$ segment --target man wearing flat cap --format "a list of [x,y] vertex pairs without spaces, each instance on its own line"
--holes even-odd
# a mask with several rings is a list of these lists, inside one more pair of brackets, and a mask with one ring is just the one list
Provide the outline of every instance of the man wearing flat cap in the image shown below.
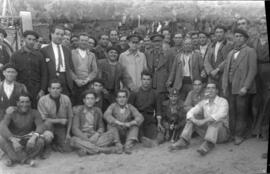
[[5,113],[6,113],[6,109],[10,106],[16,106],[17,97],[21,94],[27,92],[25,85],[15,81],[18,73],[17,74],[17,70],[13,64],[7,63],[3,68],[4,81],[0,82],[0,121],[2,120]]
[[22,48],[14,53],[11,58],[10,62],[15,66],[18,71],[17,81],[24,84],[27,88],[30,94],[32,102],[32,107],[35,108],[37,107],[37,103],[39,98],[44,95],[47,87],[47,82],[48,78],[47,73],[47,69],[45,61],[42,54],[34,49],[34,46],[39,36],[36,32],[31,30],[28,30],[23,33],[24,40],[24,44]]
[[162,50],[162,42],[164,38],[164,36],[160,34],[155,34],[150,37],[150,39],[152,42],[153,49],[152,49],[148,52],[145,53],[147,60],[148,67],[153,76],[153,80],[152,87],[155,90],[160,94],[162,99],[166,98],[167,89],[165,84],[168,78],[171,68],[173,62],[174,56],[167,51],[166,52]]
[[233,46],[233,44],[228,41],[225,36],[227,30],[224,26],[220,25],[218,25],[214,30],[215,38],[216,36],[216,41],[212,43],[209,50],[207,55],[206,56],[204,61],[204,65],[206,72],[208,76],[208,81],[212,81],[219,85],[217,86],[221,88],[221,85],[223,70],[225,60],[227,57],[228,53],[232,50]]
[[138,89],[141,85],[141,74],[143,70],[147,70],[147,64],[145,54],[139,51],[139,43],[141,39],[142,41],[142,37],[136,34],[132,34],[127,37],[128,42],[129,41],[128,46],[129,44],[129,49],[121,54],[120,55],[119,60],[120,64],[126,68],[133,81],[133,82],[136,86]]
[[234,34],[234,49],[230,51],[225,61],[224,72],[222,81],[222,85],[223,95],[228,98],[229,106],[229,115],[230,117],[229,122],[231,133],[234,139],[234,144],[239,145],[243,142],[247,135],[250,122],[249,113],[249,107],[250,99],[251,95],[256,93],[255,77],[257,72],[257,55],[255,49],[251,48],[247,45],[247,41],[249,37],[246,31],[239,29],[235,29]]

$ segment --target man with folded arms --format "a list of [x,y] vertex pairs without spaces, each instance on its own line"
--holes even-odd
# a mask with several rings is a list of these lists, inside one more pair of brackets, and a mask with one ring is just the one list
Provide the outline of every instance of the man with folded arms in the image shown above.
[[12,106],[7,109],[7,113],[4,118],[0,125],[0,147],[7,155],[8,159],[6,162],[6,166],[11,166],[15,163],[29,164],[30,166],[34,166],[35,162],[33,158],[39,155],[42,159],[42,154],[45,144],[49,144],[53,137],[53,133],[45,129],[40,113],[36,110],[31,108],[31,102],[30,97],[27,93],[23,93],[18,96],[17,101],[17,107]]
[[[207,98],[198,103],[195,107],[188,111],[186,124],[178,141],[170,146],[170,150],[178,150],[182,149],[187,148],[190,143],[191,137],[193,132],[195,131],[202,137],[204,137],[204,141],[197,151],[201,156],[206,155],[209,151],[213,149],[216,143],[220,143],[225,142],[229,139],[228,116],[228,109],[229,109],[227,100],[221,97],[217,96],[218,89],[216,84],[212,83],[208,83],[206,87]],[[203,118],[199,118],[195,117],[200,113],[203,113]]]

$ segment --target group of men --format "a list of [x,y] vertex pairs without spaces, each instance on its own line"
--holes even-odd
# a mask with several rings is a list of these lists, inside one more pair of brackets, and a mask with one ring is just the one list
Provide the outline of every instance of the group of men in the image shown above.
[[[267,111],[269,83],[266,78],[270,71],[269,52],[265,17],[259,20],[259,38],[250,38],[248,31],[248,20],[241,17],[238,21],[238,26],[234,31],[234,43],[226,39],[227,28],[221,25],[216,26],[214,30],[215,40],[211,42],[208,34],[202,31],[190,33],[175,33],[173,38],[174,46],[170,46],[170,34],[168,30],[144,37],[136,33],[118,38],[117,30],[112,30],[109,35],[103,34],[99,37],[98,43],[86,33],[81,33],[77,36],[71,36],[70,30],[58,25],[51,27],[51,43],[43,47],[37,45],[39,35],[34,31],[27,31],[23,33],[24,43],[21,49],[12,54],[10,58],[1,53],[0,67],[3,74],[3,78],[0,84],[0,147],[8,157],[6,165],[10,166],[16,163],[25,163],[35,166],[34,157],[47,158],[50,153],[51,149],[61,152],[69,152],[75,149],[80,156],[101,153],[123,153],[130,154],[135,144],[140,141],[147,147],[152,147],[167,141],[171,141],[170,151],[187,148],[195,132],[205,140],[197,151],[200,155],[205,155],[214,148],[215,144],[233,140],[235,145],[239,145],[252,134],[264,136],[262,129],[263,125],[268,119]],[[5,30],[0,30],[0,42],[6,35]],[[138,46],[143,42],[143,47]]]

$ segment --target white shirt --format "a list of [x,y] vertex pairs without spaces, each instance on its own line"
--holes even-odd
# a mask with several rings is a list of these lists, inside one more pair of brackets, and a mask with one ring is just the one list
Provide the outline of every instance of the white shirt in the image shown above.
[[204,118],[208,118],[210,117],[214,119],[216,121],[220,121],[224,122],[224,125],[228,127],[229,126],[228,121],[228,113],[229,107],[228,103],[226,99],[218,96],[216,96],[212,104],[211,102],[210,104],[209,99],[205,99],[200,102],[195,106],[188,111],[187,115],[187,119],[194,118],[195,115],[201,113],[203,113]]
[[183,64],[183,76],[191,77],[190,76],[190,68],[189,64],[190,66],[189,62],[192,54],[191,53],[189,54],[182,54],[182,59],[181,57]]
[[9,99],[14,89],[14,83],[10,84],[7,84],[5,80],[3,84],[4,91],[8,99]]
[[140,87],[141,85],[141,74],[143,70],[147,70],[147,63],[145,55],[142,52],[138,51],[134,54],[130,53],[129,49],[121,54],[120,55],[119,59],[119,63],[126,68],[127,71],[131,77],[133,82],[136,86],[136,87]]
[[78,49],[78,51],[80,55],[83,59],[86,57],[87,51],[86,50]]
[[215,48],[215,52],[214,56],[216,57],[214,57],[216,62],[217,58],[218,52],[220,45],[223,43],[221,42],[216,42]]
[[238,51],[234,53],[234,57],[232,58],[237,59],[238,55],[239,55],[240,51]]
[[202,57],[203,58],[204,58],[208,45],[207,43],[205,46],[200,46],[200,50]]
[[[55,58],[56,70],[58,69],[59,61],[58,49],[57,44],[56,44],[52,42],[52,46]],[[65,61],[63,52],[62,45],[58,45],[60,46],[60,51],[62,59],[62,66],[60,66],[60,72],[65,72],[66,68],[65,65]]]

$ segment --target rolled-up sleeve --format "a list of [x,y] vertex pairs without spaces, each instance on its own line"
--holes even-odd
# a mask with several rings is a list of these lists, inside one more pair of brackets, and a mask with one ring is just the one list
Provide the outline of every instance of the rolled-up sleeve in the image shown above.
[[222,99],[222,98],[217,101],[219,102],[216,102],[217,106],[216,107],[217,109],[210,115],[215,121],[219,121],[223,119],[228,116],[228,113],[229,107],[228,103],[226,99]]
[[203,111],[203,107],[205,102],[204,100],[200,102],[188,111],[187,114],[186,119],[189,119],[194,117],[194,115],[201,113]]

